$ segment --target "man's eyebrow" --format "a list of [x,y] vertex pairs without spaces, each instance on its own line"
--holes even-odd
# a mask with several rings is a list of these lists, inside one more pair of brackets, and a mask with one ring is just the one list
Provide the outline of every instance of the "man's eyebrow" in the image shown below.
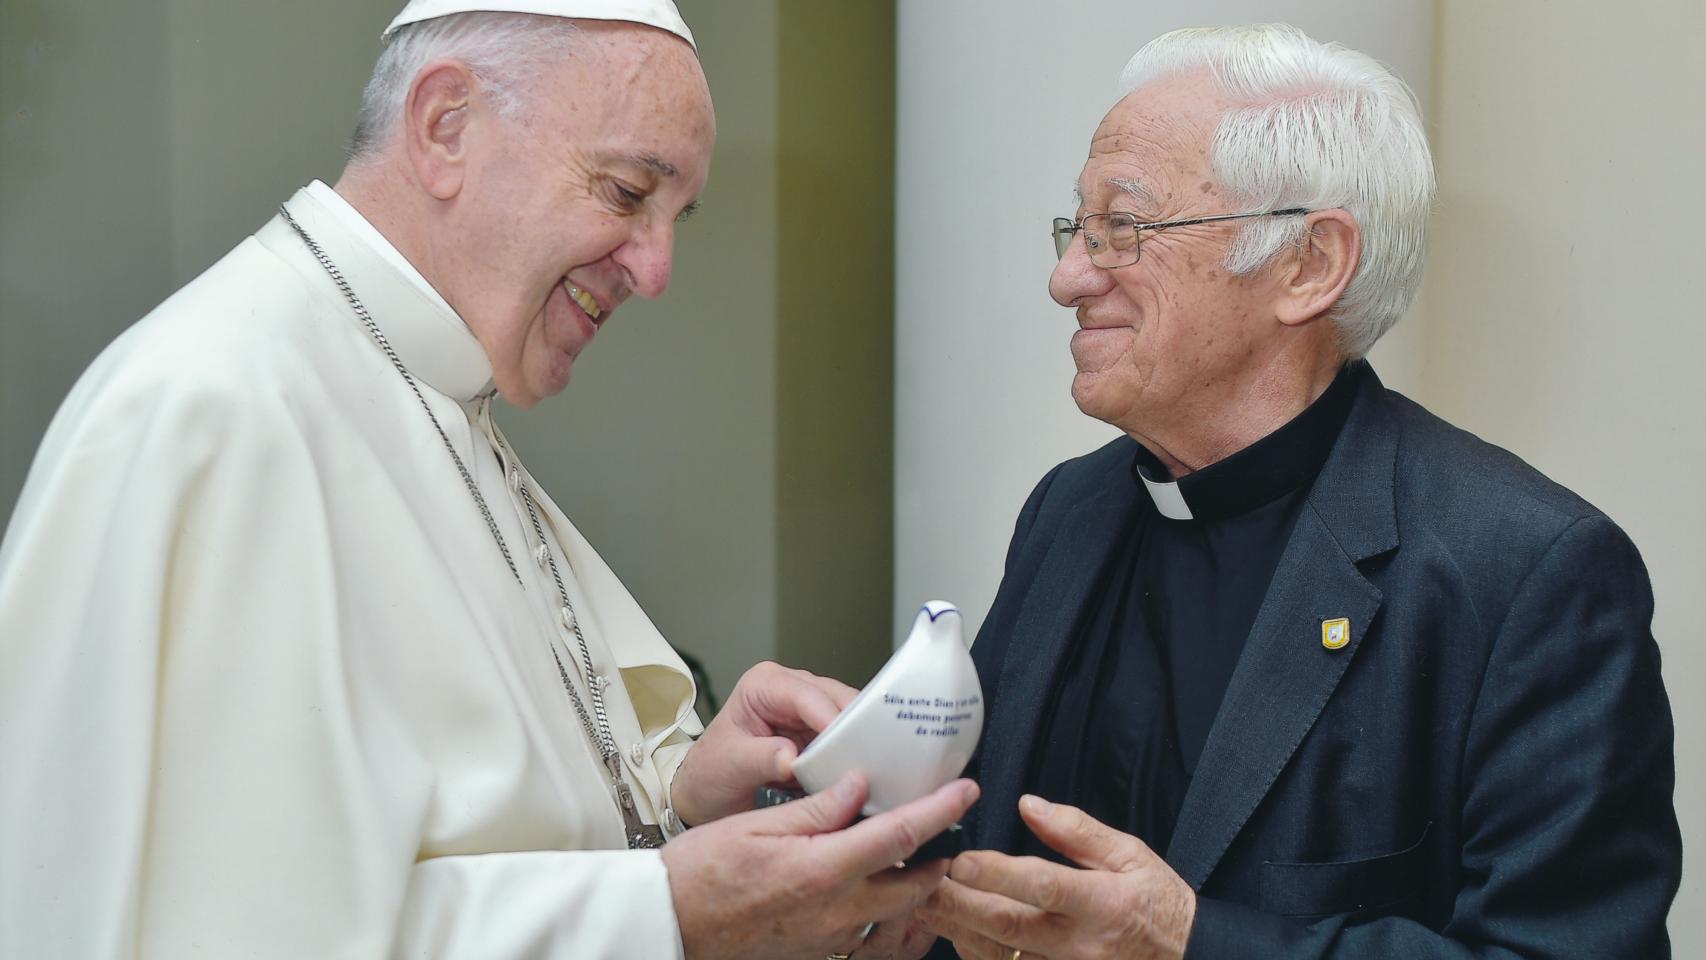
[[[1156,201],[1154,195],[1142,182],[1131,178],[1113,177],[1105,179],[1103,183],[1119,190],[1139,203],[1153,207]],[[1072,192],[1075,205],[1082,206],[1084,202],[1084,195],[1080,181],[1074,180],[1072,184]]]
[[630,159],[634,163],[652,170],[666,177],[674,177],[678,176],[678,170],[674,166],[655,154],[645,153],[633,155]]
[[1134,179],[1114,177],[1106,179],[1105,183],[1120,190],[1141,204],[1154,205],[1155,198],[1152,192],[1141,182]]

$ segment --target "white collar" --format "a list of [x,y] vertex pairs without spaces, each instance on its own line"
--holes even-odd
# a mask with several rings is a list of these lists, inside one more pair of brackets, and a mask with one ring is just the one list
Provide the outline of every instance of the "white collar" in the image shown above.
[[[285,206],[342,273],[408,371],[420,382],[463,403],[490,392],[493,374],[488,356],[468,326],[412,264],[366,219],[331,188],[316,179],[291,198]],[[287,257],[309,260],[306,269],[323,274],[323,269],[280,216],[256,235],[266,246]],[[359,322],[351,311],[351,322]]]
[[1150,479],[1141,467],[1137,467],[1136,472],[1146,488],[1161,515],[1171,520],[1190,520],[1194,517],[1177,481],[1158,481]]

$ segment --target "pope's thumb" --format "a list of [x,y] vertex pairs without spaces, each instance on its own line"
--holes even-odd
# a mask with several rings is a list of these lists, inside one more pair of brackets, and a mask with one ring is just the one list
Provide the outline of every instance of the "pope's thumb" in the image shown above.
[[785,783],[793,778],[792,765],[798,751],[792,741],[784,737],[752,738],[742,744],[740,750],[734,754],[733,762],[739,766],[738,775],[739,782]]
[[863,777],[857,773],[849,773],[829,789],[773,809],[772,831],[779,834],[813,835],[835,831],[848,826],[855,818],[867,798],[868,787]]

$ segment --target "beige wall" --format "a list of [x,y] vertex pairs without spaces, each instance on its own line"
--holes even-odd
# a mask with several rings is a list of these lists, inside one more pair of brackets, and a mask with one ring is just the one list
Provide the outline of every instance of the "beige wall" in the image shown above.
[[1678,957],[1706,956],[1706,889],[1700,858],[1706,833],[1706,705],[1699,696],[1706,674],[1699,603],[1706,586],[1706,425],[1701,370],[1706,358],[1706,307],[1703,303],[1706,129],[1706,4],[1699,0],[1642,0],[1610,7],[1584,2],[1440,0],[1438,14],[1432,133],[1441,185],[1421,315],[1425,348],[1420,399],[1441,415],[1520,455],[1602,508],[1634,538],[1652,574],[1657,606],[1654,625],[1678,731],[1678,806],[1686,847],[1684,887],[1670,919]]
[[779,578],[778,654],[783,661],[861,685],[881,666],[890,649],[889,617],[892,583],[893,292],[894,90],[895,11],[892,3],[788,3],[782,9],[781,157],[778,262],[778,466]]

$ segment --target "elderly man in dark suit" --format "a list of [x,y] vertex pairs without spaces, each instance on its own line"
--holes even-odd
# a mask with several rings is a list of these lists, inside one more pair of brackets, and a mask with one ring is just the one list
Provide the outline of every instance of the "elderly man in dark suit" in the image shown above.
[[986,738],[974,767],[985,797],[969,823],[971,844],[920,919],[965,957],[989,960],[1097,958],[1667,958],[1665,917],[1681,876],[1671,718],[1652,635],[1650,582],[1632,543],[1604,514],[1511,455],[1450,426],[1382,385],[1362,357],[1408,306],[1420,277],[1434,174],[1412,95],[1375,60],[1280,25],[1177,32],[1153,41],[1126,66],[1123,97],[1097,128],[1078,186],[1077,218],[1057,221],[1053,299],[1076,311],[1074,401],[1128,435],[1048,473],[1021,510],[999,593],[974,649],[988,699]]

